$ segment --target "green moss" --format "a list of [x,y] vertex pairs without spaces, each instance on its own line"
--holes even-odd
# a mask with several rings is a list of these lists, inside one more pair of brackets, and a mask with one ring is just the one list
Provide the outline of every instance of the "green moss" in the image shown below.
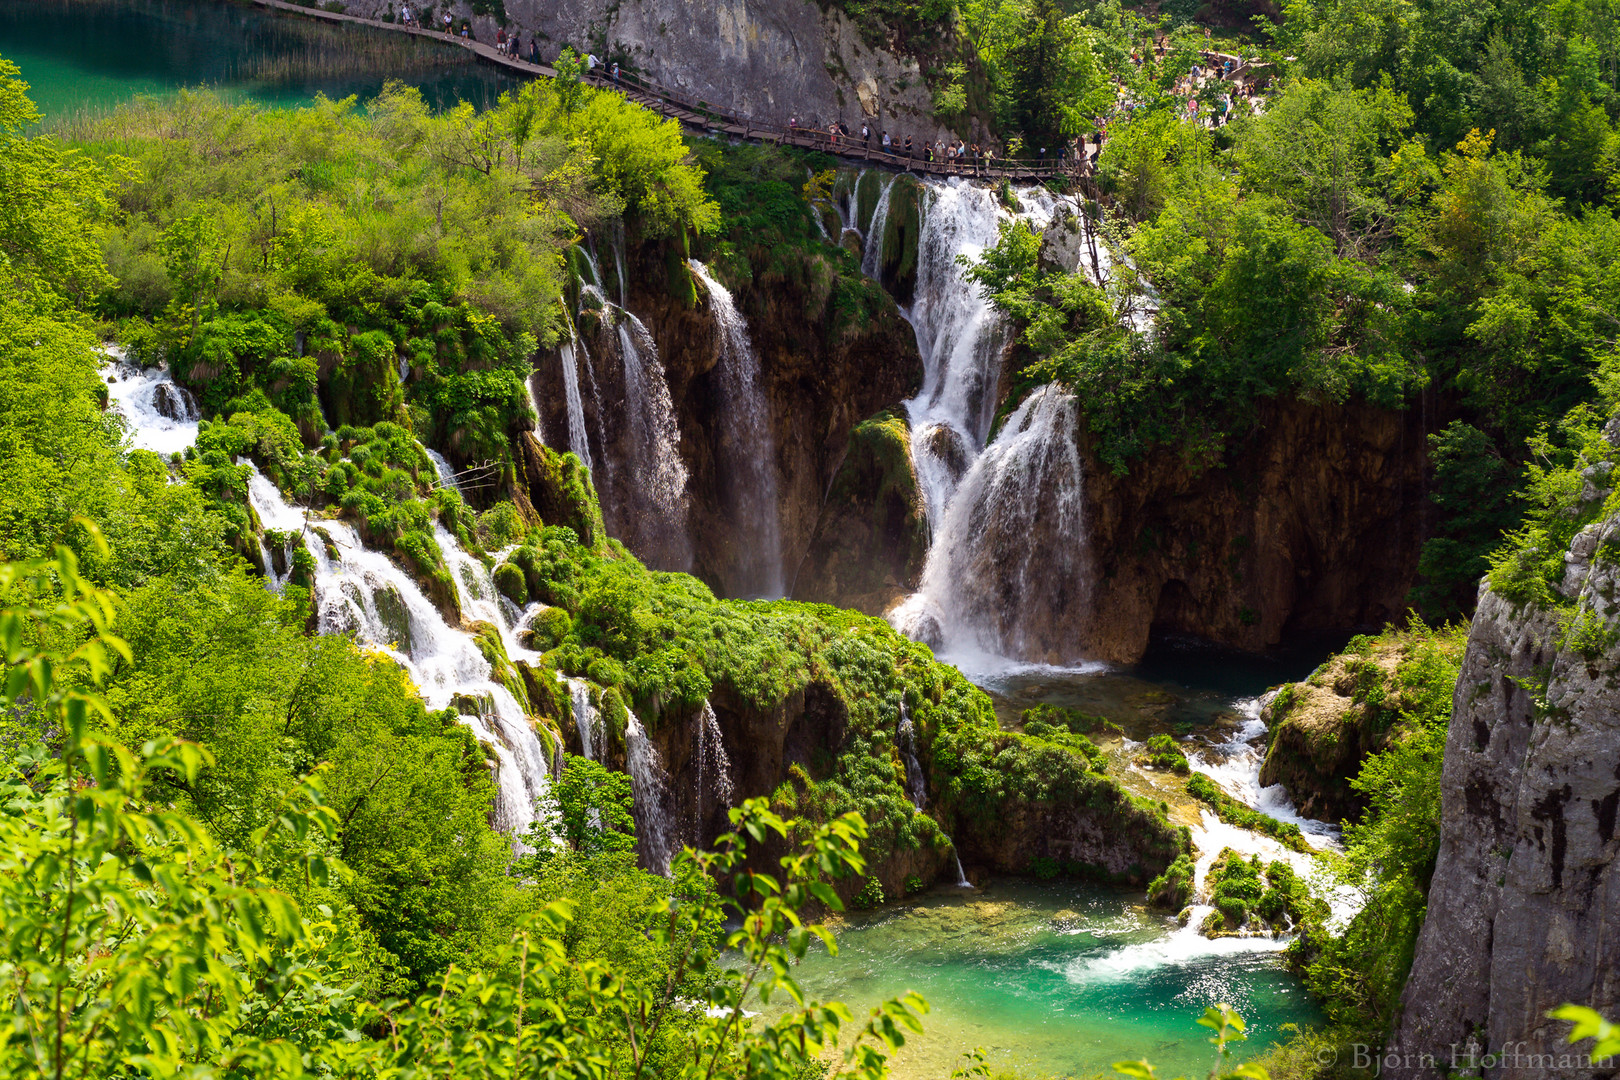
[[533,440],[528,440],[529,493],[536,510],[547,525],[564,527],[571,531],[576,542],[592,549],[606,540],[600,505],[589,471],[573,453],[560,453]]
[[497,566],[492,576],[494,586],[502,595],[520,607],[528,603],[528,588],[523,570],[508,561]]
[[1148,887],[1148,901],[1151,906],[1178,912],[1191,900],[1195,875],[1195,865],[1190,855],[1183,854],[1178,856],[1166,871],[1151,882]]
[[1136,761],[1140,765],[1185,775],[1189,774],[1190,768],[1185,756],[1176,745],[1173,738],[1166,734],[1156,734],[1147,740],[1143,753],[1137,756]]

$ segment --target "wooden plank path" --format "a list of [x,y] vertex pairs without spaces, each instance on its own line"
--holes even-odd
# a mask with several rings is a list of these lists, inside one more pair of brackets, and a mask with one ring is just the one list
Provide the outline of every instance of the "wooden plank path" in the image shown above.
[[[583,77],[581,81],[600,88],[615,90],[634,102],[693,129],[751,141],[790,145],[828,153],[840,158],[893,169],[933,175],[1040,182],[1059,176],[1088,189],[1092,186],[1078,168],[1078,161],[1006,159],[986,162],[931,161],[861,145],[847,137],[835,137],[825,130],[810,128],[787,128],[764,124],[728,112],[703,101],[691,101],[647,79],[622,70],[618,82],[596,70]],[[481,61],[525,77],[557,78],[555,68],[510,57],[488,44],[424,28],[363,18],[280,0],[252,0],[259,7],[330,22],[362,24],[368,28],[406,34],[469,50]]]

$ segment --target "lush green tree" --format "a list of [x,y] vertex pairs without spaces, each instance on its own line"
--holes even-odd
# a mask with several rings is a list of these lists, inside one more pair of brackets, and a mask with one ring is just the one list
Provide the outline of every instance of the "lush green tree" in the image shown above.
[[1487,434],[1460,420],[1428,438],[1435,477],[1429,494],[1440,514],[1439,524],[1423,546],[1418,569],[1422,579],[1413,591],[1412,602],[1430,619],[1454,618],[1472,607],[1480,578],[1488,569],[1488,556],[1500,546],[1504,533],[1517,523],[1523,508],[1514,494],[1518,473]]
[[628,775],[607,769],[602,763],[566,754],[562,774],[553,784],[550,794],[552,806],[542,808],[541,818],[553,820],[560,831],[556,839],[564,842],[575,852],[585,857],[614,852],[635,852],[635,821],[632,813],[633,795]]

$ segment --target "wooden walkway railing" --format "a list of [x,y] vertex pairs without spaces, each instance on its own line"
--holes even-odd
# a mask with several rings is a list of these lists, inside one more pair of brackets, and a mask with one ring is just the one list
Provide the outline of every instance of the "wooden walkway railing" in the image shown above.
[[[582,79],[584,83],[619,92],[628,99],[697,131],[716,132],[741,139],[788,145],[825,152],[844,159],[924,174],[1018,181],[1040,181],[1062,176],[1070,183],[1090,187],[1077,159],[952,159],[927,161],[917,154],[910,157],[892,147],[888,152],[822,129],[770,125],[738,115],[701,100],[693,101],[639,75],[622,71],[617,81],[599,68]],[[491,45],[432,30],[352,16],[280,0],[252,0],[260,7],[338,23],[357,23],[373,28],[423,37],[468,49],[483,61],[524,76],[558,77],[555,68],[510,57]]]

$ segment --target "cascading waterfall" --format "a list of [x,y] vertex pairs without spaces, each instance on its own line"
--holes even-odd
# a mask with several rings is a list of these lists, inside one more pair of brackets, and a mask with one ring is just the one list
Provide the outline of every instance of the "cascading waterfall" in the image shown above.
[[[314,559],[312,590],[318,629],[323,633],[350,633],[365,646],[386,653],[403,667],[431,709],[455,708],[466,725],[494,752],[498,762],[495,825],[517,841],[536,820],[536,803],[549,792],[550,766],[546,751],[518,701],[499,681],[471,635],[449,625],[414,580],[383,554],[366,549],[355,528],[340,520],[309,521],[306,509],[288,503],[273,483],[249,463],[248,502],[266,530],[288,533]],[[133,444],[163,453],[178,453],[194,443],[197,431],[196,403],[160,369],[142,370],[130,364],[115,363],[109,383],[110,398],[130,425]],[[516,644],[513,613],[502,610],[484,568],[464,552],[452,536],[440,530],[439,542],[457,583],[464,611],[498,625],[512,657],[536,658]],[[260,550],[271,589],[279,590],[287,582],[268,550]],[[440,455],[429,452],[442,484],[455,488],[453,471]]]
[[873,280],[881,279],[883,239],[890,203],[890,198],[898,176],[890,177],[883,186],[864,236],[861,268],[864,275]]
[[425,453],[434,468],[440,487],[455,491],[460,495],[460,486],[454,469],[444,457],[435,450],[424,448]]
[[897,726],[897,740],[906,770],[907,788],[911,800],[919,811],[924,809],[927,800],[925,777],[916,753],[914,726],[902,701],[899,708],[899,720]]
[[696,760],[698,775],[697,781],[696,818],[692,832],[693,844],[702,843],[701,828],[711,810],[718,806],[731,807],[735,792],[732,765],[724,745],[724,737],[711,704],[706,699],[697,719]]
[[578,371],[578,360],[573,341],[568,341],[559,347],[567,413],[569,449],[576,454],[587,469],[592,468],[592,463],[580,389]]
[[649,331],[633,313],[617,308],[617,335],[620,344],[637,488],[646,501],[648,514],[639,531],[652,540],[667,566],[684,567],[690,560],[686,496],[687,470],[678,452],[679,435],[673,404],[655,343]]
[[720,332],[719,375],[727,421],[721,428],[721,451],[729,473],[730,499],[734,506],[740,594],[776,598],[785,595],[777,489],[775,441],[768,404],[761,383],[759,362],[744,317],[737,311],[732,295],[698,260],[690,260],[689,267],[707,291]]
[[1075,623],[1084,614],[1089,592],[1083,513],[1082,464],[1078,448],[1078,409],[1074,397],[1049,384],[1032,393],[1009,418],[996,441],[977,458],[956,490],[935,530],[919,589],[892,614],[896,625],[911,637],[930,642],[946,655],[1004,657],[1058,661],[1071,658]]
[[[1073,624],[1083,613],[1087,577],[1075,401],[1051,386],[1033,393],[1007,421],[993,446],[984,449],[994,415],[1001,357],[1009,339],[1007,325],[975,283],[965,280],[957,258],[973,259],[998,240],[1000,223],[1011,218],[994,191],[957,178],[945,183],[929,182],[922,206],[915,302],[908,313],[924,364],[923,389],[907,403],[913,465],[932,536],[920,590],[889,614],[895,627],[949,655],[981,661],[1010,658],[1071,661],[1078,645]],[[1033,188],[1020,193],[1020,218],[1043,229],[1060,204],[1072,207],[1072,201]]]
[[125,359],[125,351],[113,345],[105,350],[111,361],[102,374],[108,384],[109,403],[126,421],[133,446],[155,452],[165,457],[183,451],[195,443],[200,415],[195,400],[189,392],[172,381],[164,368],[145,369]]
[[603,742],[599,712],[591,700],[591,685],[586,679],[574,677],[561,677],[569,689],[572,713],[581,744],[582,756],[593,761],[601,760],[597,746],[598,742]]
[[625,737],[627,765],[631,780],[638,845],[642,861],[649,870],[668,875],[671,855],[671,832],[667,803],[669,795],[668,775],[656,748],[652,744],[636,714],[632,710],[628,715]]
[[[250,465],[249,501],[265,528],[292,533],[314,559],[313,594],[320,633],[352,633],[360,643],[387,654],[405,669],[431,709],[455,708],[461,718],[495,753],[499,762],[495,825],[516,840],[536,821],[536,803],[549,793],[550,764],[546,750],[516,698],[494,678],[493,670],[471,635],[448,625],[412,578],[381,553],[367,550],[353,526],[339,520],[307,521],[305,510],[287,503],[276,486]],[[532,655],[516,646],[512,620],[500,609],[486,575],[469,588],[467,567],[477,565],[442,528],[437,537],[457,584],[465,611],[491,619],[520,659]],[[271,588],[279,588],[286,582],[271,571]]]

